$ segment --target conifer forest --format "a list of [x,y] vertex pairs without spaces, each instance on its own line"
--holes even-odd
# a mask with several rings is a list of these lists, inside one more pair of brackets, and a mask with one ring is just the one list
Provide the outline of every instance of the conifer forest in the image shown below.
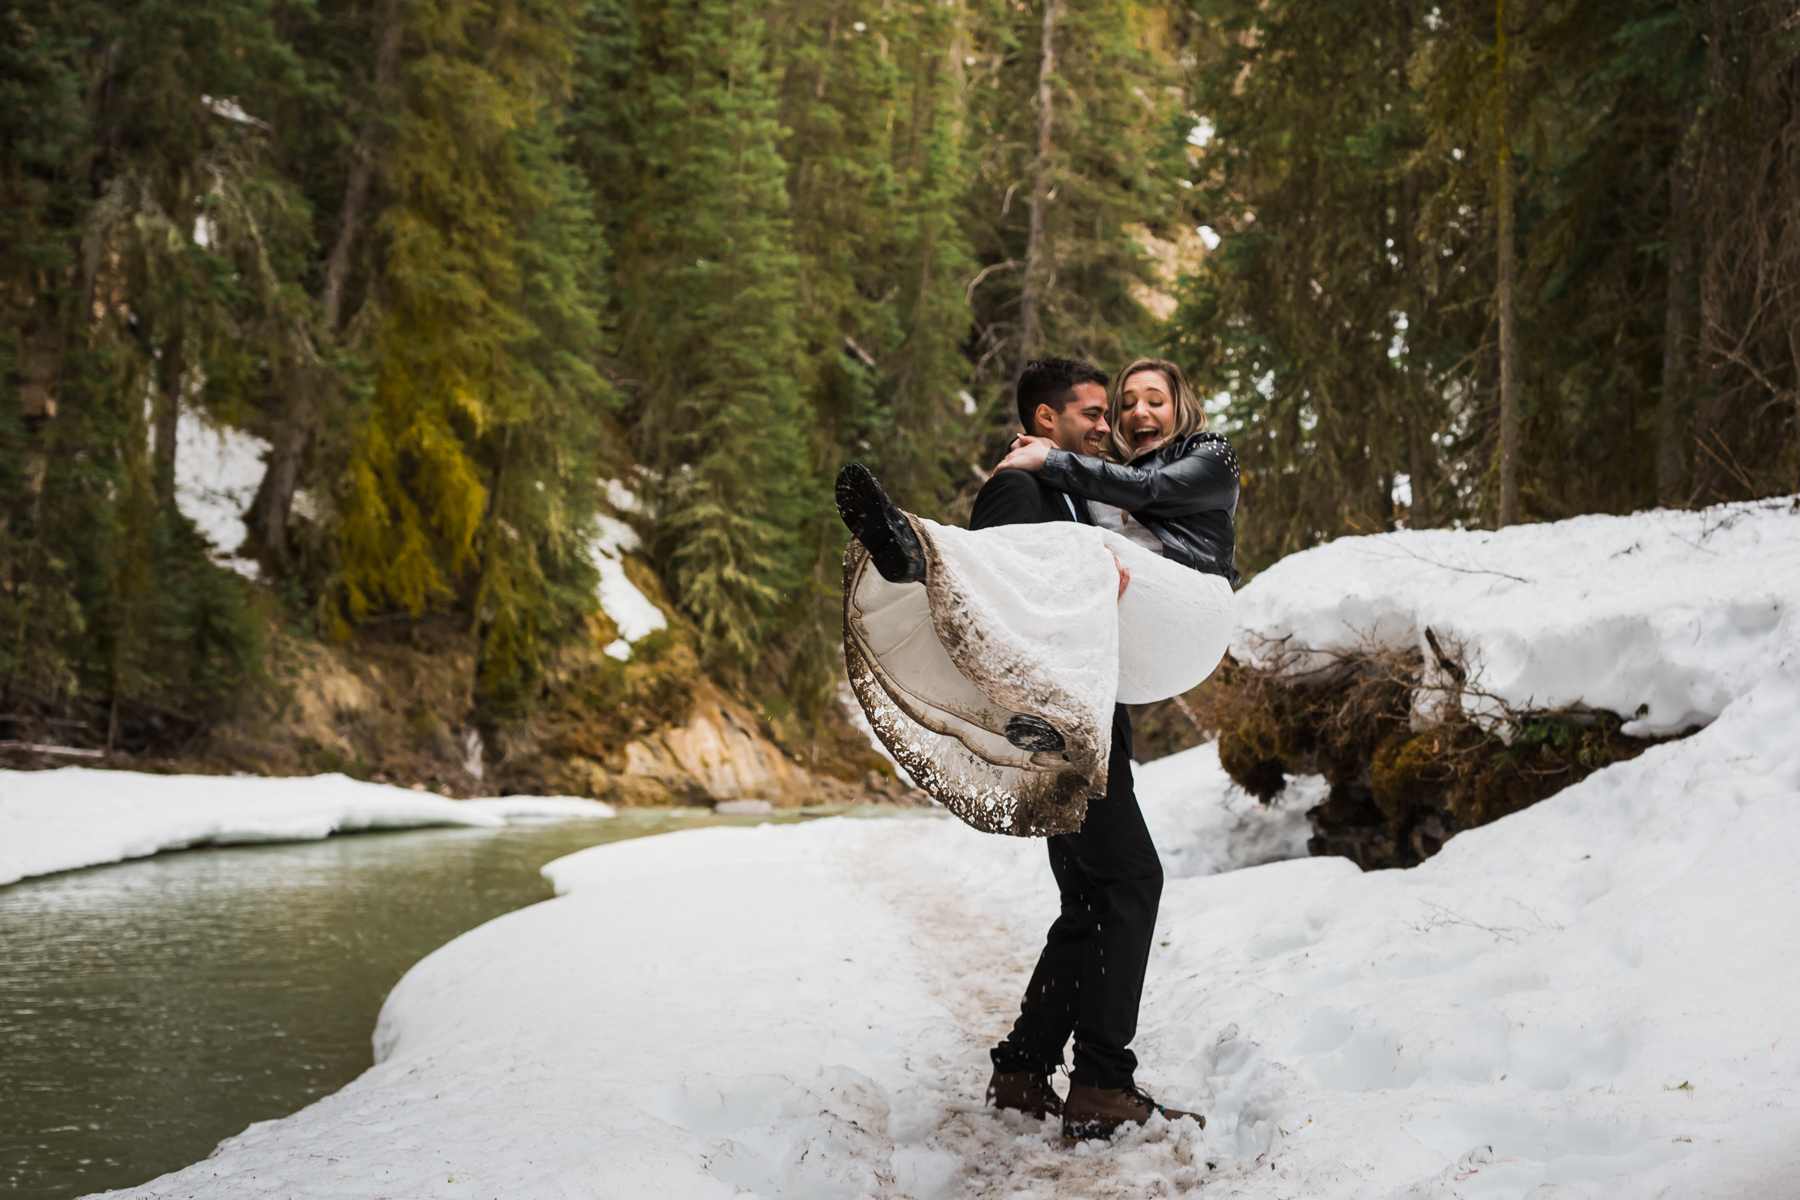
[[[151,750],[197,738],[270,680],[278,646],[309,642],[351,653],[431,628],[468,647],[461,702],[490,731],[541,719],[578,648],[610,641],[588,548],[597,518],[628,517],[692,668],[769,717],[792,749],[838,710],[841,528],[829,496],[840,463],[865,460],[908,509],[955,521],[1013,434],[1012,378],[1030,357],[1168,355],[1187,369],[1244,464],[1238,552],[1246,574],[1322,539],[1402,527],[1478,527],[1800,492],[1800,5],[1778,0],[371,0],[3,0],[0,45],[0,737]],[[266,445],[242,546],[211,547],[175,502],[180,420],[193,414]],[[641,501],[628,515],[608,497],[617,480]]]

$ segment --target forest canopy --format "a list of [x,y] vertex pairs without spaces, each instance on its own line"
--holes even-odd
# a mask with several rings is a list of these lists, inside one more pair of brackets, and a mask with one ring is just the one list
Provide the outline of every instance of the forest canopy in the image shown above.
[[[825,486],[842,460],[866,460],[909,508],[955,515],[1005,448],[1015,372],[1036,354],[1081,355],[1109,369],[1141,353],[1168,353],[1189,370],[1244,464],[1239,557],[1250,570],[1328,537],[1408,526],[1480,526],[1800,491],[1800,14],[1769,0],[1502,0],[1425,4],[1404,0],[891,0],[215,0],[13,0],[0,15],[0,714],[15,731],[57,721],[71,740],[150,739],[217,719],[257,671],[271,623],[339,642],[394,623],[453,620],[475,641],[469,703],[487,721],[529,714],[558,649],[589,636],[595,571],[585,549],[613,478],[639,492],[646,555],[716,678],[814,714],[834,702],[840,531]],[[258,437],[267,449],[241,552],[259,564],[255,585],[224,569],[174,501],[183,414]]]

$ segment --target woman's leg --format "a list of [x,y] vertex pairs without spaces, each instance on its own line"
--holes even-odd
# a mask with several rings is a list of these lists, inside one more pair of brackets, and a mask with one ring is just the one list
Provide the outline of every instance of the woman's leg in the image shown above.
[[[886,522],[884,505],[845,501],[846,523],[864,531],[846,555],[845,612],[846,655],[854,688],[878,737],[930,794],[978,829],[1044,836],[1078,827],[1086,796],[1105,789],[1118,668],[1117,568],[1097,529],[1072,522],[1020,524],[970,531],[898,513],[924,554],[924,579],[895,583],[874,566],[867,529]],[[859,495],[861,472],[846,470],[847,491]]]
[[836,478],[835,501],[843,522],[869,552],[871,560],[882,577],[892,583],[921,582],[925,579],[926,557],[910,524],[870,471],[863,464],[853,462],[843,467]]
[[1119,623],[1117,695],[1119,703],[1138,704],[1155,702],[1179,695],[1201,683],[1216,669],[1226,650],[1234,625],[1232,592],[1224,577],[1201,573],[1129,544],[1118,549],[1122,561],[1132,572],[1131,582],[1118,606]]

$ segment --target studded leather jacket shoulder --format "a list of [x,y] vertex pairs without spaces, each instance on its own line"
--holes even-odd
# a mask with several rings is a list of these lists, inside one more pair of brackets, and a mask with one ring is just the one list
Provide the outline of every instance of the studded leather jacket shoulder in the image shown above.
[[1167,557],[1202,572],[1221,575],[1236,584],[1234,519],[1239,489],[1239,467],[1235,451],[1221,434],[1202,432],[1175,439],[1125,465],[1053,448],[1041,469],[1039,478],[1053,487],[1126,510],[1157,535]]

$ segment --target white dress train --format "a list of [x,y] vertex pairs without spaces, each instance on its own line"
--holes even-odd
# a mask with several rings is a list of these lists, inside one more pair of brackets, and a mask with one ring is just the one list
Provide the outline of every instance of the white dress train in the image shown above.
[[[1180,694],[1207,678],[1223,657],[1231,629],[1232,594],[1227,580],[1182,566],[1110,530],[1071,522],[1013,524],[972,531],[908,515],[928,561],[925,583],[890,584],[874,569],[862,545],[853,539],[845,555],[845,651],[850,683],[876,735],[918,784],[968,824],[986,832],[1043,837],[1080,829],[1090,800],[1105,795],[1114,703],[1148,703]],[[1023,751],[1007,741],[1003,731],[1015,713],[1038,717],[1063,735],[1063,751]],[[1119,599],[1114,554],[1132,572],[1128,591]]]

